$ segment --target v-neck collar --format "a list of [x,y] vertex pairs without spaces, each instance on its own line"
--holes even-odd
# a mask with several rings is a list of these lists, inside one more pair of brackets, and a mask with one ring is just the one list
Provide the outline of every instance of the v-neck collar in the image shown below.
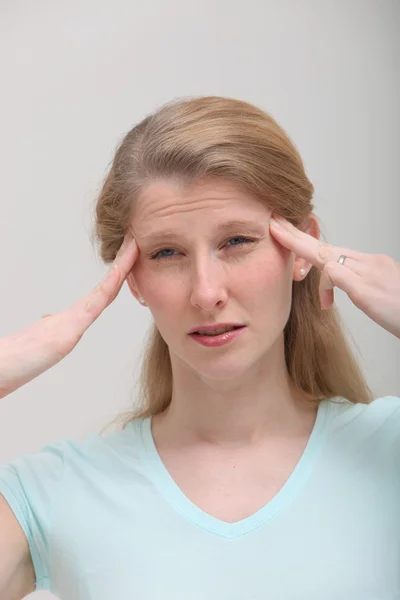
[[308,479],[310,475],[321,445],[331,405],[330,400],[323,399],[319,401],[316,419],[305,449],[290,476],[278,493],[265,505],[250,516],[236,522],[231,523],[220,520],[208,514],[193,503],[182,491],[169,473],[161,459],[155,444],[151,429],[152,417],[137,420],[132,422],[132,426],[139,433],[142,456],[149,469],[149,476],[162,494],[178,512],[202,528],[221,537],[232,538],[244,535],[262,526],[272,519],[294,500]]

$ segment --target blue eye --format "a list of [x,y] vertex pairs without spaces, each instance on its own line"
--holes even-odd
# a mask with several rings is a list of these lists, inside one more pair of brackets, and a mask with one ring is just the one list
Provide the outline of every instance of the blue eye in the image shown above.
[[161,250],[155,254],[150,256],[152,260],[156,259],[158,260],[162,258],[169,258],[173,257],[171,255],[167,256],[159,256],[160,254],[169,250],[173,250],[168,248],[169,249],[165,249]]
[[[173,258],[173,255],[162,255],[163,252],[165,252],[173,250],[172,248],[165,248],[167,249],[163,249],[152,255],[151,256],[151,260],[156,259],[158,260],[163,259],[168,259]],[[228,239],[227,243],[233,240],[245,240],[233,245],[233,247],[236,247],[241,246],[245,244],[252,243],[254,242],[254,240],[250,238],[242,236],[238,236]]]
[[232,240],[246,240],[243,242],[238,243],[240,244],[234,244],[234,246],[239,246],[247,243],[251,243],[254,241],[251,239],[246,237],[240,236],[235,236],[237,237],[230,238],[228,241],[228,242]]

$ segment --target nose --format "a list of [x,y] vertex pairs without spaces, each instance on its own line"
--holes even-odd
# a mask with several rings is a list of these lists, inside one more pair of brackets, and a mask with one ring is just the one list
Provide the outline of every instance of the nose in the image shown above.
[[204,311],[211,311],[217,307],[221,307],[226,303],[228,296],[226,287],[227,281],[227,277],[222,266],[216,260],[210,259],[205,259],[197,262],[193,267],[193,272],[191,282],[191,294],[190,301],[193,306]]

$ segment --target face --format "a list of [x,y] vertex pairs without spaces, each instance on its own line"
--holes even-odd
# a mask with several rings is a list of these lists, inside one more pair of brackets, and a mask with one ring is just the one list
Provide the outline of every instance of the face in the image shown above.
[[[157,181],[145,188],[137,200],[132,218],[132,230],[139,248],[139,256],[128,278],[129,287],[134,295],[143,297],[163,338],[169,347],[173,366],[191,369],[201,376],[212,378],[230,378],[238,376],[267,357],[282,339],[284,328],[290,314],[293,276],[296,267],[294,254],[278,243],[269,232],[270,209],[231,182],[223,179],[208,179],[184,186],[172,181]],[[196,325],[226,322],[246,325],[244,332],[234,341],[216,348],[204,347],[189,336],[188,331]],[[249,224],[226,226],[227,221],[244,221]]]

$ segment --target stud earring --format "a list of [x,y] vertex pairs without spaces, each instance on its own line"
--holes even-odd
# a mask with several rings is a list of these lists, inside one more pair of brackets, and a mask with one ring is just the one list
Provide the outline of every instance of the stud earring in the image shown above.
[[139,297],[139,301],[143,304],[144,302],[144,298],[143,297]]
[[305,275],[306,271],[304,268],[301,268],[300,271],[299,270],[301,276],[303,277]]

